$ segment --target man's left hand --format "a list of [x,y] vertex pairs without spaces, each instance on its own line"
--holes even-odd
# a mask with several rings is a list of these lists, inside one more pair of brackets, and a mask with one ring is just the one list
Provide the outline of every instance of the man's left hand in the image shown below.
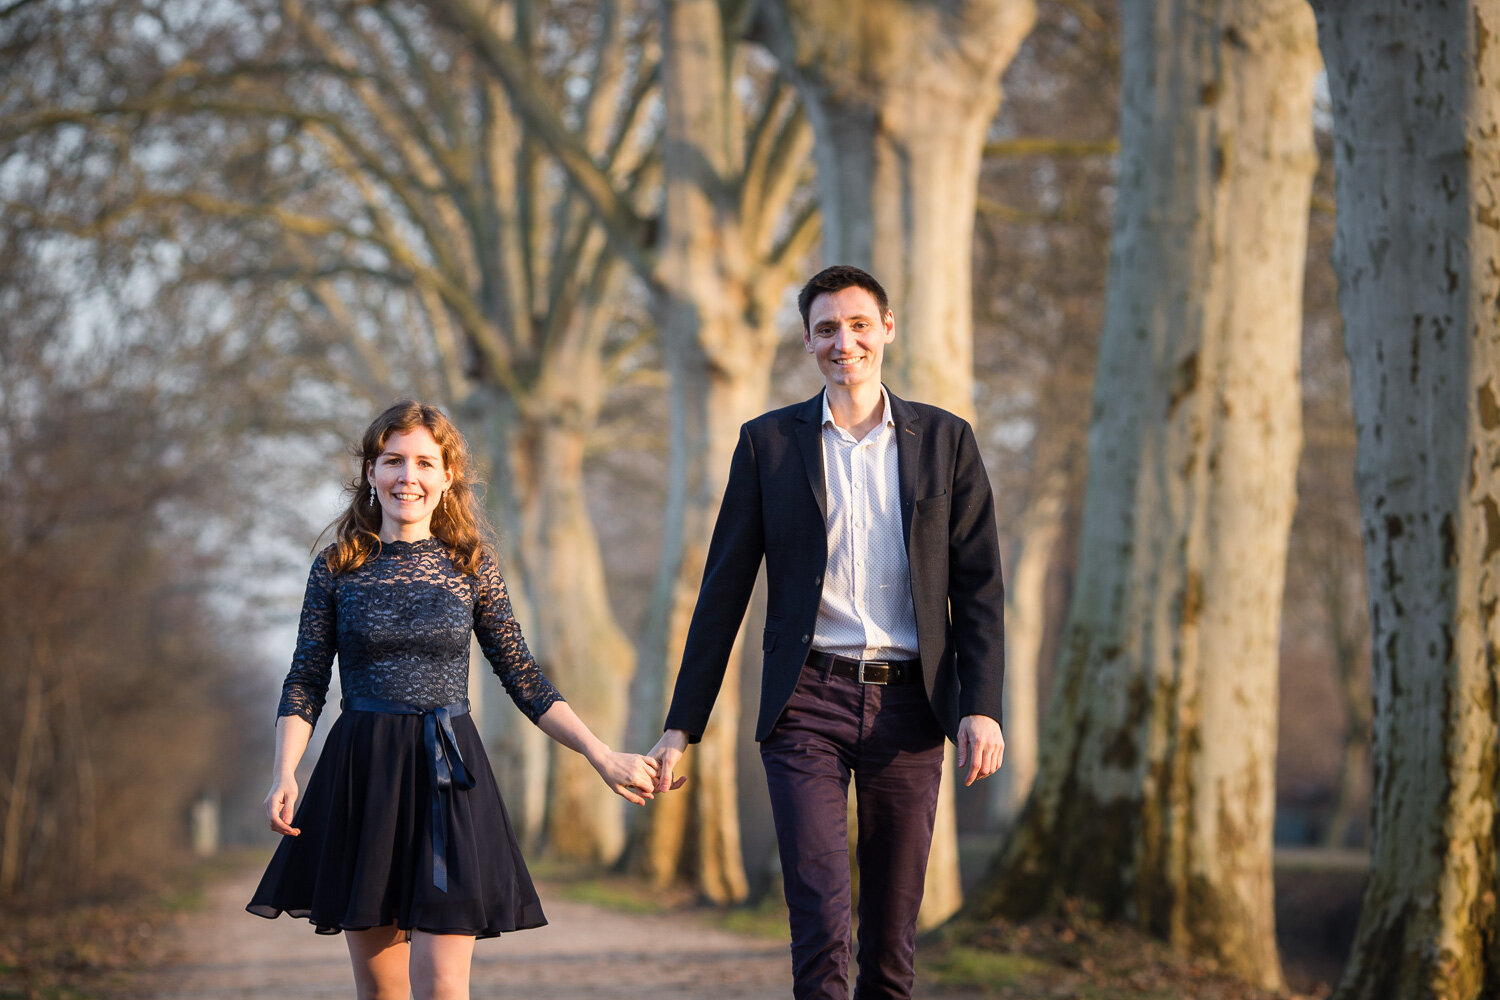
[[989,716],[976,714],[963,717],[960,722],[957,741],[957,764],[961,768],[967,764],[969,768],[964,786],[972,785],[976,779],[990,776],[1002,766],[1005,744],[999,723]]

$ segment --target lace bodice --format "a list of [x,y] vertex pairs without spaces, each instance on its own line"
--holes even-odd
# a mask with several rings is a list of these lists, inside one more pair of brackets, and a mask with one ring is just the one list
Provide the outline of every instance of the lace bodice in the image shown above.
[[297,715],[315,724],[324,704],[336,653],[344,696],[374,696],[425,708],[451,704],[467,697],[471,633],[477,636],[483,651],[513,701],[534,723],[561,696],[534,661],[515,617],[495,559],[486,556],[476,577],[455,570],[447,547],[435,537],[416,542],[389,542],[358,569],[335,576],[327,566],[327,548],[314,561],[307,585],[292,664],[284,684],[277,716]]

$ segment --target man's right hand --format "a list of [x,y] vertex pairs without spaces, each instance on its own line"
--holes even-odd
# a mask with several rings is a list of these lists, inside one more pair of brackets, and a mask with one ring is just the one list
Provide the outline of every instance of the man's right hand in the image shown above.
[[655,787],[655,792],[664,792],[680,788],[687,780],[686,776],[674,778],[674,769],[686,750],[689,743],[687,731],[670,729],[665,731],[657,743],[647,755],[658,762]]

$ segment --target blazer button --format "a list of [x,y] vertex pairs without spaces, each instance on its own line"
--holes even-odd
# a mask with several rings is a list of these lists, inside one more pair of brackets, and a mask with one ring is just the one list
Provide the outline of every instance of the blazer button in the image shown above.
[[805,644],[810,642],[812,637],[808,634],[804,634],[801,638],[801,642]]
[[817,587],[821,585],[822,579],[820,575],[813,578],[813,586]]

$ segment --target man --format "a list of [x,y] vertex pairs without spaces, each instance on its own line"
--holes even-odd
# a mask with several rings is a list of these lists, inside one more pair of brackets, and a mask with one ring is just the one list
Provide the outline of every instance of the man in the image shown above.
[[954,739],[969,784],[998,770],[1005,748],[999,725],[1003,666],[1003,596],[993,498],[970,426],[951,412],[898,399],[881,385],[883,350],[895,337],[894,318],[879,282],[858,268],[837,265],[815,275],[798,295],[806,345],[824,376],[825,390],[806,402],[765,414],[742,426],[663,736],[651,754],[659,760],[657,791],[672,788],[677,761],[703,733],[763,557],[769,581],[761,700],[756,734],[768,780],[790,914],[795,998],[847,999],[851,891],[847,857],[846,809],[851,771],[856,784],[860,889],[857,1000],[910,997],[914,976],[915,934],[941,776],[944,734]]

